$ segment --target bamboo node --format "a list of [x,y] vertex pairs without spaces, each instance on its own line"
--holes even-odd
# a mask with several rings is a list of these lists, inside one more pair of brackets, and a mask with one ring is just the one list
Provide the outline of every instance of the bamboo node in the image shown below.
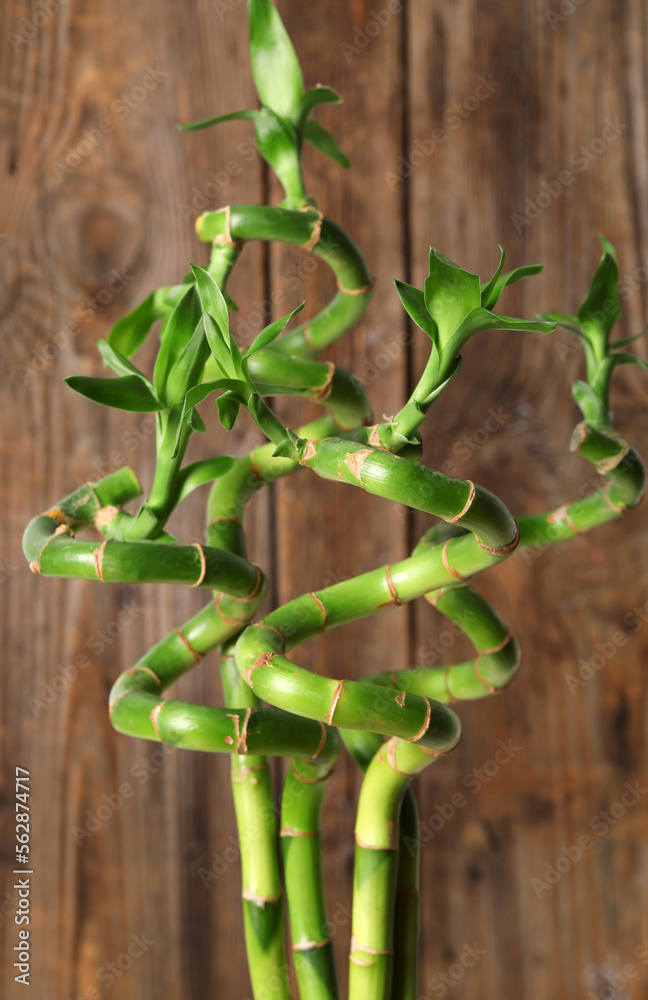
[[358,451],[347,453],[344,459],[344,463],[349,469],[351,473],[360,483],[363,488],[366,488],[361,477],[361,472],[362,466],[366,458],[373,453],[373,449],[362,449]]
[[293,952],[298,951],[305,951],[324,947],[330,943],[331,939],[329,938],[321,941],[310,941],[293,944],[292,948]]
[[214,603],[216,611],[221,620],[228,624],[237,625],[241,625],[246,619],[239,619],[228,616],[223,611],[221,607],[221,601],[224,596],[230,596],[225,594],[222,592],[218,592],[214,598]]
[[103,571],[103,559],[106,546],[109,540],[105,540],[98,548],[94,550],[93,557],[94,565],[99,581],[104,582]]
[[430,723],[431,713],[431,704],[428,698],[422,695],[424,701],[426,702],[426,714],[424,723],[420,730],[413,737],[409,738],[408,742],[415,742],[423,737],[427,731]]
[[327,718],[327,722],[329,725],[333,725],[333,718],[346,681],[342,680],[336,686]]
[[322,403],[328,398],[332,390],[332,383],[336,368],[335,364],[331,361],[327,361],[328,372],[327,377],[322,386],[318,386],[312,387],[309,391],[313,393],[313,399],[315,402]]
[[309,252],[313,250],[316,245],[320,241],[321,235],[322,224],[324,216],[320,210],[308,208],[310,210],[317,211],[318,217],[315,221],[311,235],[306,243],[302,245],[303,249]]
[[512,633],[507,631],[505,636],[500,643],[493,647],[483,650],[478,650],[479,656],[486,655],[491,655],[500,652],[504,647],[510,643],[513,638]]
[[204,580],[206,573],[206,560],[203,546],[199,543],[193,543],[193,547],[197,548],[200,556],[201,565],[199,578],[193,583],[189,585],[192,588],[200,586]]
[[158,704],[151,710],[150,719],[159,741],[163,742],[162,738],[159,731],[159,717],[162,710],[167,701],[166,699]]
[[240,754],[248,754],[247,739],[247,729],[252,710],[252,706],[247,706],[242,728],[236,744],[236,752]]
[[316,444],[313,440],[308,440],[306,447],[302,456],[299,462],[302,466],[306,466],[309,460],[315,456],[316,452]]
[[338,278],[337,285],[339,290],[343,295],[354,296],[363,295],[369,292],[373,289],[373,281],[366,285],[358,288],[352,289],[344,288]]
[[453,539],[448,539],[444,544],[442,550],[442,563],[447,572],[455,578],[459,580],[464,580],[465,578],[454,568],[449,563],[447,553],[448,546]]
[[111,505],[107,505],[107,506],[100,508],[93,520],[95,527],[101,532],[111,523],[112,523],[120,512],[119,506]]
[[497,688],[493,685],[485,680],[481,675],[479,671],[479,662],[480,656],[478,655],[474,661],[473,669],[475,676],[481,685],[492,694],[496,692]]
[[246,603],[251,602],[257,598],[261,592],[265,581],[265,577],[260,567],[255,564],[251,564],[255,567],[256,574],[255,584],[249,594],[244,597],[237,599],[238,603]]
[[475,535],[477,543],[483,550],[493,555],[500,556],[507,555],[516,549],[518,545],[520,537],[520,529],[517,521],[515,521],[516,529],[516,534],[512,541],[502,546],[492,547],[489,546],[484,543]]
[[322,832],[318,830],[314,831],[306,831],[296,830],[291,827],[285,826],[281,828],[279,835],[281,837],[318,837]]
[[321,737],[316,751],[311,757],[307,759],[307,762],[310,762],[318,758],[326,742],[328,734],[327,729],[324,723],[320,721],[321,731]]
[[326,630],[327,621],[328,617],[326,609],[322,601],[318,596],[316,592],[310,592],[309,596],[313,599],[318,608],[321,612],[323,617],[322,631]]
[[574,523],[569,513],[569,504],[564,504],[556,509],[547,516],[546,520],[548,524],[555,524],[566,523],[569,529],[575,534],[581,533],[577,526]]
[[242,891],[242,899],[257,904],[262,909],[264,909],[266,904],[271,903],[277,903],[281,898],[281,891],[277,896],[271,897],[267,897],[255,894],[250,890],[246,889]]
[[449,518],[442,518],[448,523],[455,523],[462,519],[468,512],[476,496],[476,488],[474,482],[470,480],[466,480],[470,487],[469,496],[461,512],[453,517]]
[[195,650],[191,644],[188,639],[182,632],[180,628],[176,628],[175,631],[178,636],[187,649],[195,659],[197,663],[202,659],[204,655]]

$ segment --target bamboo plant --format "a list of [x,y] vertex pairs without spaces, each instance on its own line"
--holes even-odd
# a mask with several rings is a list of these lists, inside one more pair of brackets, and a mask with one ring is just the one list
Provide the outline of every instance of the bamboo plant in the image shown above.
[[[29,523],[23,547],[32,571],[48,576],[76,577],[108,583],[175,583],[210,591],[205,608],[167,635],[116,681],[109,696],[110,719],[120,733],[187,749],[230,754],[232,789],[241,844],[243,917],[250,976],[255,999],[291,997],[282,913],[287,904],[295,975],[302,1000],[332,1000],[339,996],[324,899],[320,830],[322,803],[342,742],[364,773],[357,811],[349,995],[353,1000],[416,1000],[419,899],[418,819],[411,779],[457,746],[462,730],[451,703],[487,697],[511,683],[521,654],[515,637],[469,580],[523,547],[553,544],[617,518],[640,502],[646,475],[640,456],[614,430],[609,403],[610,378],[618,364],[646,365],[610,334],[620,312],[614,247],[602,237],[603,256],[577,315],[549,314],[521,320],[495,311],[504,288],[541,270],[540,264],[504,271],[504,251],[494,276],[484,282],[431,247],[428,276],[421,290],[396,280],[396,291],[410,320],[428,340],[429,359],[407,402],[392,416],[374,424],[363,383],[319,355],[359,320],[372,297],[372,278],[361,252],[340,225],[323,214],[305,190],[300,158],[306,141],[345,167],[349,164],[332,135],[311,116],[319,106],[341,100],[329,87],[304,88],[299,61],[271,0],[249,0],[250,55],[260,109],[239,111],[180,127],[195,130],[240,117],[253,123],[258,149],[285,189],[282,204],[230,206],[203,213],[196,221],[197,236],[211,248],[207,266],[193,265],[179,284],[154,291],[98,344],[104,364],[116,378],[68,377],[71,388],[102,405],[156,414],[156,469],[150,493],[133,513],[124,509],[143,492],[129,467],[78,489]],[[559,323],[583,343],[587,376],[571,388],[582,415],[570,445],[607,481],[599,490],[547,512],[515,517],[495,495],[474,482],[454,479],[421,464],[419,429],[433,403],[458,373],[467,339],[492,329],[551,333]],[[256,620],[267,591],[266,574],[247,558],[243,519],[246,503],[263,486],[300,469],[432,515],[436,519],[408,558],[299,597]],[[377,672],[361,681],[313,674],[295,661],[297,647],[323,631],[423,597],[466,633],[475,650],[473,659],[448,666]],[[266,326],[243,352],[230,332],[227,280],[246,243],[258,240],[289,243],[326,261],[338,282],[334,299],[312,320],[285,329],[300,308]],[[206,427],[195,406],[214,394],[221,425],[230,432],[244,406],[268,441],[247,454],[184,463],[188,440]],[[220,648],[224,707],[189,704],[166,696],[173,682]],[[193,490],[210,482],[204,544],[183,545],[165,530],[169,516]],[[328,413],[296,431],[283,425],[266,400],[284,393],[319,403]],[[289,758],[277,830],[268,756]],[[150,376],[131,361],[159,320],[158,354]],[[85,528],[95,528],[95,538],[78,538]]]

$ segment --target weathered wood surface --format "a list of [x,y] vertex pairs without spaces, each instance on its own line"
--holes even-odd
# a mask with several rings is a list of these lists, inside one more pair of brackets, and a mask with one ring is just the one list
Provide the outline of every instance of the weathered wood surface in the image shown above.
[[[252,105],[242,2],[184,5],[140,0],[135,9],[101,0],[36,6],[11,0],[2,7],[0,253],[2,281],[1,600],[4,655],[0,684],[2,767],[2,962],[6,996],[22,995],[12,982],[13,767],[30,767],[33,777],[33,991],[38,997],[191,997],[247,997],[235,832],[226,758],[163,752],[113,733],[106,715],[106,695],[116,675],[201,604],[194,592],[44,580],[27,573],[19,541],[27,519],[84,480],[128,462],[150,483],[153,441],[148,420],[98,409],[65,389],[63,375],[101,372],[94,342],[155,286],[173,281],[205,253],[193,236],[191,220],[203,207],[262,199],[267,185],[259,158],[250,155],[244,123],[194,135],[178,135],[174,122]],[[501,241],[512,265],[544,260],[545,273],[508,293],[501,307],[510,314],[576,308],[598,258],[597,231],[617,245],[624,283],[624,336],[645,324],[648,256],[646,6],[638,1],[592,0],[575,5],[470,3],[412,2],[389,17],[387,4],[318,0],[305,7],[292,0],[279,4],[304,63],[307,83],[326,82],[345,94],[345,105],[323,116],[354,160],[350,174],[313,156],[307,162],[312,191],[364,248],[379,290],[367,318],[329,355],[366,379],[378,417],[396,410],[425,355],[422,334],[410,343],[390,278],[423,279],[430,242],[475,271],[491,273]],[[615,996],[644,997],[648,988],[646,897],[646,796],[593,831],[593,819],[619,802],[626,782],[644,788],[647,632],[632,611],[647,599],[646,511],[642,508],[622,522],[528,559],[519,553],[478,583],[522,642],[525,658],[515,683],[495,700],[460,708],[465,736],[459,749],[417,782],[424,840],[421,997],[451,995],[466,999],[606,996],[606,977],[617,975]],[[548,508],[589,489],[591,470],[567,451],[576,412],[568,390],[581,362],[565,338],[501,333],[477,338],[465,352],[463,372],[435,409],[426,432],[426,462],[472,478],[497,492],[516,513]],[[399,508],[300,474],[255,500],[247,518],[251,553],[272,572],[274,602],[402,556],[424,521],[411,525]],[[431,640],[450,641],[445,623],[426,605],[389,611],[303,650],[301,663],[342,677],[440,659]],[[339,763],[326,809],[326,880],[340,966],[345,980],[356,774],[346,758]],[[250,246],[232,284],[242,324],[304,261],[304,257]],[[647,387],[635,368],[617,375],[614,398],[619,430],[648,455]],[[176,687],[179,697],[219,703],[218,667],[209,661]],[[539,899],[532,884],[586,833],[594,844]],[[106,118],[112,127],[70,171],[55,166]],[[112,984],[104,967],[127,954],[134,934],[152,942]],[[173,521],[183,538],[200,537],[201,495]],[[307,281],[310,310],[331,291],[322,266]],[[583,661],[604,665],[571,694],[566,680]],[[77,844],[90,814],[109,812],[109,818]],[[257,437],[243,421],[235,442],[242,453]],[[438,818],[456,792],[464,796],[452,819]],[[601,150],[607,118],[624,126]],[[200,867],[221,872],[207,889],[199,877]],[[465,946],[477,946],[481,957],[467,969]],[[571,170],[573,183],[557,191],[563,170]],[[492,765],[500,741],[512,750]],[[300,420],[296,407],[282,403],[281,412]],[[458,639],[443,656],[464,655]]]

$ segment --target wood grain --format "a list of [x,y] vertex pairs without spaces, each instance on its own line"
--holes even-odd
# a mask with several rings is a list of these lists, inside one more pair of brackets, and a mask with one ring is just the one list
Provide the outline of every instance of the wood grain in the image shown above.
[[[63,375],[102,371],[94,342],[153,288],[174,281],[206,253],[193,235],[192,218],[206,207],[278,199],[241,122],[195,134],[176,133],[174,123],[253,105],[243,3],[113,3],[70,0],[39,26],[41,5],[11,0],[1,10],[0,266],[2,297],[0,600],[5,654],[0,678],[1,816],[0,945],[6,996],[21,996],[13,981],[13,768],[19,764],[33,771],[33,990],[41,998],[206,997],[247,998],[235,826],[225,757],[169,752],[117,735],[107,722],[106,697],[115,676],[202,604],[194,592],[38,579],[27,572],[19,542],[28,518],[87,479],[127,463],[150,485],[154,442],[146,418],[101,410],[65,389]],[[377,296],[361,325],[325,355],[364,378],[378,418],[397,409],[425,360],[424,337],[407,329],[390,279],[423,280],[430,244],[484,276],[494,271],[501,242],[510,266],[543,260],[545,272],[506,292],[501,309],[511,315],[577,308],[599,255],[596,233],[604,232],[617,247],[624,289],[621,336],[637,332],[645,324],[648,256],[646,5],[638,0],[587,0],[565,16],[555,3],[411,2],[387,17],[387,4],[318,0],[308,5],[279,2],[311,85],[319,81],[342,91],[346,102],[319,115],[354,161],[349,173],[314,155],[305,161],[310,188],[327,214],[341,221],[363,249],[377,281]],[[464,998],[605,996],[606,979],[630,964],[637,974],[614,994],[637,1000],[648,990],[648,964],[636,950],[646,938],[646,796],[598,834],[589,824],[646,774],[646,632],[632,611],[648,597],[647,515],[642,507],[621,522],[528,559],[520,553],[477,582],[522,642],[524,661],[513,686],[494,700],[460,708],[465,736],[458,750],[417,782],[424,840],[421,997],[442,996],[440,973],[450,994]],[[582,365],[565,337],[498,333],[477,337],[465,352],[463,373],[434,408],[425,437],[425,463],[483,483],[518,513],[550,508],[591,487],[591,470],[567,451],[576,412],[568,387]],[[274,603],[402,556],[426,525],[397,507],[301,474],[255,498],[247,520],[250,553],[271,572]],[[319,672],[345,677],[465,654],[459,639],[441,656],[430,642],[443,639],[447,624],[423,603],[346,628],[299,652],[299,662]],[[241,308],[235,326],[243,342],[274,287],[285,289],[287,309],[301,300],[291,278],[302,273],[310,313],[332,293],[330,277],[321,263],[310,275],[301,253],[250,246],[237,269],[231,291]],[[345,756],[338,765],[326,810],[326,883],[341,977],[345,984],[357,776]],[[619,430],[648,455],[648,392],[642,371],[630,369],[615,376],[614,404]],[[179,698],[219,704],[218,663],[210,660],[176,686]],[[539,898],[531,883],[588,832],[594,845]],[[227,446],[207,406],[211,441],[196,440],[194,458],[221,447],[243,454],[258,438],[244,420]],[[196,541],[202,532],[202,494],[189,499],[172,523],[179,536]],[[152,942],[111,985],[100,970],[126,953],[134,934]],[[587,684],[571,693],[566,679],[598,653],[605,661]],[[277,410],[295,425],[313,412],[283,400]],[[436,817],[459,789],[466,802],[440,827]],[[596,154],[608,119],[620,123],[618,135]],[[474,943],[486,953],[469,969],[460,960]],[[512,746],[507,763],[491,765],[500,742]],[[490,408],[501,416],[499,431],[483,433]],[[112,813],[95,832],[87,823],[102,808]],[[552,196],[564,169],[574,181]],[[200,869],[220,872],[206,889]],[[125,604],[132,621],[118,625]]]

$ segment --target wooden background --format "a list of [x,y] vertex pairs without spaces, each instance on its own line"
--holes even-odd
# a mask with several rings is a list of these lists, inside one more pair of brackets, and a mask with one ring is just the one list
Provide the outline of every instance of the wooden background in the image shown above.
[[[207,252],[193,235],[192,220],[204,207],[278,199],[242,122],[194,135],[175,132],[174,123],[254,105],[247,52],[245,3],[99,0],[7,0],[0,13],[2,138],[0,204],[2,303],[0,594],[3,630],[0,682],[2,857],[0,940],[7,997],[25,995],[13,982],[13,767],[29,767],[33,784],[32,995],[45,998],[247,998],[235,830],[225,757],[161,751],[112,732],[105,705],[112,681],[155,641],[201,606],[199,593],[159,587],[109,587],[33,577],[23,561],[19,538],[28,519],[83,482],[128,462],[150,484],[154,443],[148,418],[102,410],[68,391],[64,375],[102,372],[94,342],[156,286],[172,283]],[[308,185],[328,214],[343,223],[365,251],[378,288],[367,318],[328,355],[365,379],[378,417],[398,409],[426,357],[423,335],[409,339],[391,278],[422,282],[430,243],[470,269],[490,276],[503,243],[511,266],[543,260],[545,273],[506,293],[502,311],[531,316],[536,309],[575,311],[600,255],[596,234],[603,231],[617,246],[624,291],[623,336],[640,330],[647,318],[648,226],[646,67],[647,5],[637,0],[522,0],[518,3],[413,0],[402,9],[386,0],[279,0],[310,86],[319,80],[343,92],[345,104],[320,112],[354,162],[348,173],[318,156],[307,156]],[[625,782],[646,782],[646,630],[625,617],[648,596],[647,510],[642,507],[621,522],[529,559],[519,553],[478,583],[522,642],[524,661],[514,684],[497,699],[460,708],[465,736],[458,750],[417,782],[425,846],[420,997],[511,998],[645,997],[648,992],[646,795],[597,835],[595,846],[539,898],[532,885],[623,793]],[[466,350],[462,375],[433,410],[426,433],[426,462],[489,486],[518,514],[551,507],[592,488],[592,470],[567,450],[577,414],[568,388],[583,366],[566,337],[498,333],[478,336]],[[385,502],[302,473],[255,499],[247,516],[252,557],[269,569],[274,603],[403,556],[427,522]],[[432,661],[446,625],[424,604],[347,627],[300,652],[300,663],[338,677]],[[289,309],[302,298],[293,278],[303,273],[311,313],[332,293],[331,276],[298,253],[248,247],[232,282],[242,343],[258,328],[272,287],[284,288]],[[326,806],[326,881],[344,990],[357,775],[346,756],[338,765]],[[648,382],[640,369],[623,369],[615,379],[614,404],[619,430],[648,455]],[[179,697],[219,704],[217,661],[209,660],[175,688]],[[172,522],[185,540],[201,537],[204,490]],[[612,654],[586,685],[571,693],[564,678],[596,654],[599,643]],[[105,118],[111,128],[68,169],[60,167]],[[435,816],[457,789],[465,803],[439,831]],[[109,812],[104,795],[116,807],[79,846],[72,831]],[[243,420],[233,436],[239,454],[259,440]],[[509,738],[516,752],[501,768],[488,763]],[[135,934],[151,942],[139,959],[124,958]],[[472,969],[457,965],[468,944],[484,953]],[[208,405],[211,448],[225,446]],[[282,402],[279,412],[296,422],[307,412]],[[500,431],[488,433],[489,408],[501,414]],[[571,169],[574,182],[558,193],[556,178]],[[462,657],[467,649],[457,640],[446,655]],[[206,889],[199,869],[219,871]],[[626,645],[612,642],[625,620]],[[111,983],[107,962],[124,968]],[[202,438],[192,454],[208,454]]]

